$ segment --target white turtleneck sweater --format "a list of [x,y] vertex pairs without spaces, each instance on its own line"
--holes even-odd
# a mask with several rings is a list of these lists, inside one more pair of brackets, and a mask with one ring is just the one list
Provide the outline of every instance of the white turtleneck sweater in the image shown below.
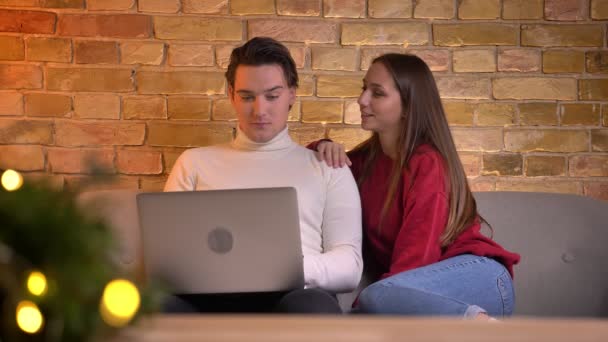
[[304,258],[304,276],[307,287],[317,287],[333,292],[347,292],[356,288],[361,276],[363,265],[361,254],[361,210],[359,192],[349,168],[334,169],[317,160],[313,152],[295,143],[290,137],[286,128],[267,143],[255,143],[239,130],[236,139],[228,144],[189,149],[180,156],[174,166],[165,186],[164,191],[184,191],[218,189],[228,189],[289,186],[297,189],[302,247]]

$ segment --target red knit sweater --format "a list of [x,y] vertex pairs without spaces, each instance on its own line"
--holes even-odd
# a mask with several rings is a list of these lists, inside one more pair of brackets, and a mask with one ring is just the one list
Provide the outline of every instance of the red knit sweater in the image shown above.
[[[359,188],[362,202],[363,228],[366,241],[364,253],[368,262],[373,262],[377,277],[381,279],[405,271],[431,264],[448,258],[464,254],[470,254],[492,258],[503,264],[513,277],[513,265],[519,262],[520,256],[505,250],[495,242],[481,233],[479,220],[462,232],[455,241],[445,248],[441,247],[439,239],[447,224],[449,204],[446,189],[446,180],[443,159],[437,151],[429,145],[421,145],[414,152],[409,164],[409,170],[404,170],[392,204],[387,211],[382,226],[380,227],[380,216],[389,185],[394,160],[381,153],[373,165],[369,175]],[[364,156],[360,153],[348,153],[353,164],[351,168],[356,180],[362,171]]]

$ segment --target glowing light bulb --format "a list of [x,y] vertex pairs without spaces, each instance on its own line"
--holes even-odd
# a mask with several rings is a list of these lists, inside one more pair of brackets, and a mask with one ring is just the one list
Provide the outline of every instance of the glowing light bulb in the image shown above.
[[133,317],[139,308],[140,302],[140,297],[139,292],[133,283],[127,280],[121,279],[116,279],[107,284],[104,290],[100,306],[100,312],[103,320],[108,324],[112,326],[119,327],[127,324]]
[[34,334],[38,332],[42,327],[44,323],[44,319],[40,311],[35,303],[28,301],[21,301],[18,305],[16,311],[16,318],[19,328],[25,332],[30,334]]
[[7,169],[2,175],[1,180],[2,186],[8,191],[13,191],[17,190],[22,186],[23,182],[23,178],[20,173],[10,169]]
[[30,292],[31,293],[37,296],[41,296],[46,293],[47,287],[47,282],[46,278],[42,272],[36,271],[32,271],[28,277],[27,282],[27,287]]

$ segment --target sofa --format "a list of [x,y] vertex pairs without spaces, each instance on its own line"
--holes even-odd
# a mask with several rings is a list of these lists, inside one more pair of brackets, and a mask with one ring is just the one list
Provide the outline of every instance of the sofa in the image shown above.
[[[521,262],[515,266],[515,280],[516,306],[514,315],[550,317],[608,317],[608,202],[576,195],[565,194],[523,192],[476,192],[475,196],[480,214],[492,227],[484,227],[485,232],[506,248],[521,254]],[[102,190],[79,194],[79,200],[84,207],[107,220],[112,228],[118,243],[118,250],[113,254],[126,272],[143,278],[143,257],[137,213],[136,197],[138,190]],[[343,309],[348,310],[358,290],[351,293],[339,294],[338,298]],[[360,287],[365,285],[364,279]]]

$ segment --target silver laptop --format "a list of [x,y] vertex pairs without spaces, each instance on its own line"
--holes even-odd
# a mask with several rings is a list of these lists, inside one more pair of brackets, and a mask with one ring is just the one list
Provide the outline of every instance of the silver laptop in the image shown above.
[[137,201],[142,236],[146,277],[167,282],[175,294],[255,292],[287,291],[304,287],[303,264],[296,190],[290,187],[270,188],[148,193],[138,194]]

